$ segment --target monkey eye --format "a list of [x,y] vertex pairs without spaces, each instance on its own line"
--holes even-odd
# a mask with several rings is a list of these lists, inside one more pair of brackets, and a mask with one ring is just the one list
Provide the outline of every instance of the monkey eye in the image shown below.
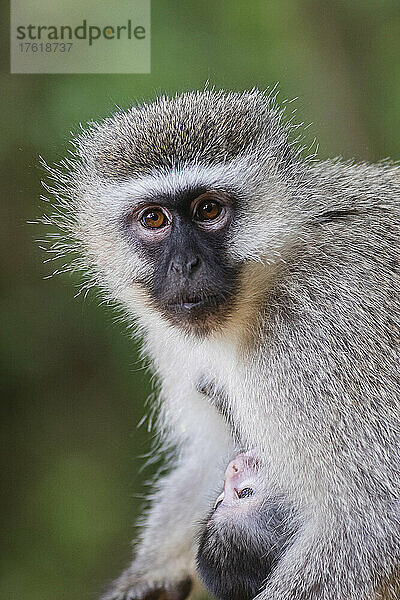
[[247,487],[237,492],[237,495],[239,499],[240,499],[252,496],[254,492],[252,488],[248,487]]
[[140,220],[141,224],[148,229],[159,229],[163,227],[168,224],[168,219],[166,215],[161,208],[150,208],[142,213]]
[[205,199],[198,204],[195,209],[194,218],[199,221],[210,221],[216,219],[221,213],[222,208],[220,204],[214,200],[209,199]]
[[229,222],[231,214],[231,210],[230,197],[224,192],[220,190],[212,190],[199,195],[192,203],[190,207],[192,218],[199,228],[211,231],[217,231],[226,226]]

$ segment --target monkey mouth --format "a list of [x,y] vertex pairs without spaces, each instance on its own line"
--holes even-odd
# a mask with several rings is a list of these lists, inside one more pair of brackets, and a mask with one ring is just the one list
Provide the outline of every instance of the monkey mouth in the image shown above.
[[194,307],[198,307],[202,305],[204,302],[203,300],[200,300],[196,301],[191,301],[182,303],[182,308],[186,310],[190,310],[194,308]]
[[204,296],[202,297],[187,297],[183,298],[175,299],[167,303],[167,307],[174,312],[178,311],[182,311],[186,313],[189,313],[200,309],[207,308],[211,306],[216,306],[218,303],[217,296]]
[[201,336],[207,335],[212,330],[221,327],[226,317],[230,310],[230,305],[225,294],[215,292],[208,294],[177,294],[167,299],[162,302],[162,308],[165,316],[175,326],[185,331]]

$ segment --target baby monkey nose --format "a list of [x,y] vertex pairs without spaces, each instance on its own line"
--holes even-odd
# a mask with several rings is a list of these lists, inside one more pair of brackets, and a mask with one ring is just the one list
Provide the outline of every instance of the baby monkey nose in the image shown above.
[[254,474],[257,468],[257,460],[254,449],[248,452],[239,454],[229,464],[226,470],[225,477],[225,483],[224,488],[225,494],[232,494],[240,485],[246,476]]

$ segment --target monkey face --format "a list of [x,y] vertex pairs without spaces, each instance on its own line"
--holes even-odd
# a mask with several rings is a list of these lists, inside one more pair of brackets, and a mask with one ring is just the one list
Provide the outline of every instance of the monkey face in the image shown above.
[[[222,328],[240,310],[244,315],[258,301],[257,293],[263,289],[260,279],[269,276],[258,257],[257,244],[264,239],[263,223],[272,219],[254,208],[248,197],[250,190],[255,198],[257,187],[245,170],[246,160],[233,164],[216,166],[204,165],[183,165],[178,168],[158,170],[149,176],[133,177],[119,181],[100,181],[78,206],[75,234],[81,241],[87,264],[92,264],[99,283],[143,321],[146,326],[159,323],[159,317],[181,330],[201,336]],[[244,172],[239,186],[239,172]],[[270,229],[268,238],[274,243]]]
[[224,489],[217,499],[213,509],[216,511],[222,508],[226,511],[240,511],[244,512],[260,505],[262,501],[262,497],[260,493],[261,483],[259,476],[259,463],[256,450],[255,448],[247,452],[239,454],[229,463],[225,473],[224,485]]
[[162,312],[167,319],[179,327],[200,333],[218,325],[230,310],[239,280],[240,263],[230,258],[227,252],[230,228],[235,212],[235,201],[231,194],[221,190],[208,190],[203,187],[182,190],[178,193],[154,197],[140,202],[127,217],[127,233],[149,266],[149,276],[142,280],[142,285],[146,290],[157,310]]
[[[280,116],[264,95],[257,92],[238,94],[206,92],[187,94],[122,111],[101,123],[95,124],[76,140],[76,160],[68,174],[60,174],[60,197],[68,199],[58,210],[62,214],[66,207],[65,220],[56,214],[52,219],[73,238],[72,247],[84,255],[83,265],[94,283],[99,284],[109,297],[120,302],[148,328],[163,321],[187,332],[204,335],[230,322],[236,330],[235,314],[241,323],[252,321],[250,317],[242,318],[258,303],[268,273],[258,265],[275,263],[294,221],[293,210],[289,225],[280,204],[289,201],[291,194],[288,179],[292,166],[286,132],[280,125]],[[282,186],[282,171],[287,175]]]

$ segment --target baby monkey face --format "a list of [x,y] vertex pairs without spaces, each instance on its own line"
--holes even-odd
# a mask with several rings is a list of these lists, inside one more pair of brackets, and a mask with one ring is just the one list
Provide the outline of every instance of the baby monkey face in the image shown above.
[[233,509],[237,509],[244,510],[252,508],[261,502],[259,475],[259,463],[257,458],[255,449],[237,455],[229,464],[225,472],[224,489],[217,499],[213,510],[220,513],[226,510]]
[[196,560],[199,574],[208,590],[219,600],[251,600],[260,592],[277,562],[285,550],[291,538],[293,525],[293,517],[282,497],[277,496],[275,491],[269,488],[266,482],[265,464],[258,457],[256,450],[250,450],[235,457],[229,464],[226,470],[223,491],[216,501],[214,508],[207,517],[200,535]]

